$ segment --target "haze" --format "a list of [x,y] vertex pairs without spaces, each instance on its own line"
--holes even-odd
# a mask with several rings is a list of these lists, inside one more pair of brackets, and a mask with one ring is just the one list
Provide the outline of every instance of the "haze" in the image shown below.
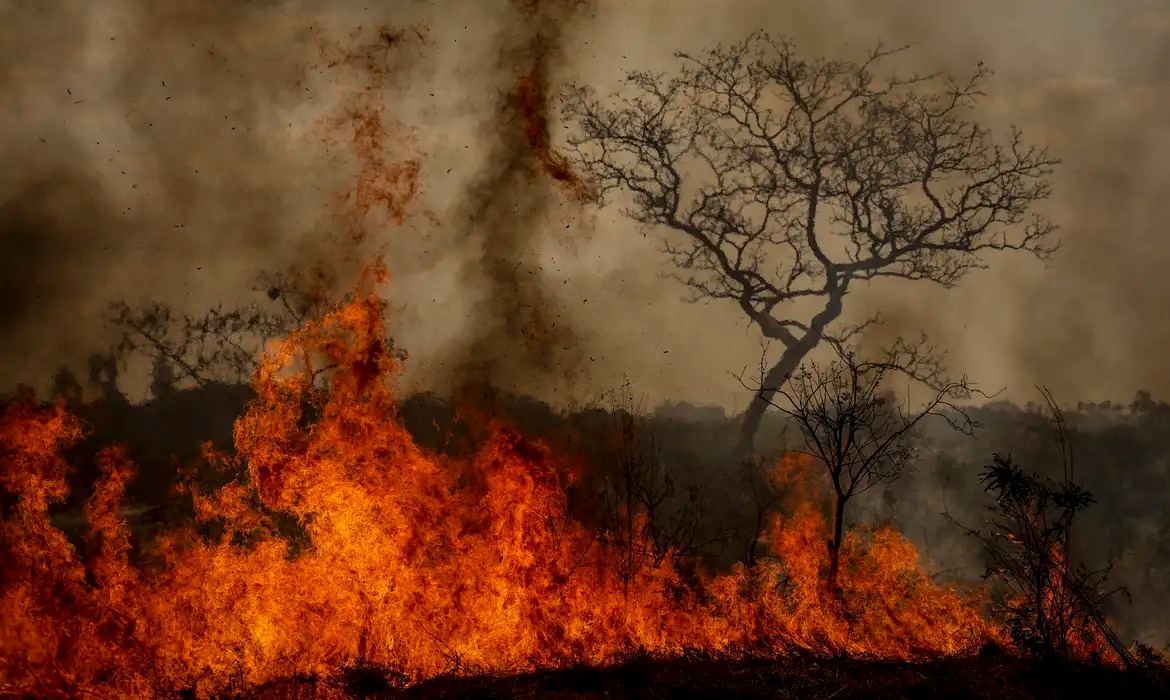
[[[320,37],[344,37],[352,27],[401,26],[405,37],[390,65],[395,73],[374,88],[396,130],[387,159],[419,157],[422,191],[405,224],[367,220],[369,248],[384,246],[393,275],[394,333],[411,354],[410,385],[441,388],[456,382],[470,352],[490,355],[493,380],[547,398],[584,401],[628,375],[652,402],[671,399],[743,409],[749,397],[730,374],[757,363],[759,337],[730,304],[686,305],[681,287],[667,279],[654,245],[614,209],[589,212],[545,183],[512,182],[508,201],[526,202],[524,215],[493,209],[493,230],[510,231],[509,246],[530,281],[563,331],[542,368],[511,349],[521,342],[484,298],[508,294],[480,265],[496,237],[467,224],[468,201],[480,196],[498,149],[500,95],[514,82],[519,60],[511,51],[547,27],[535,26],[503,0],[365,4],[354,2],[154,3],[10,2],[0,29],[0,143],[7,165],[0,179],[0,383],[40,382],[60,364],[79,364],[107,339],[99,316],[111,301],[163,300],[192,310],[248,298],[255,273],[327,254],[336,220],[329,207],[361,160],[323,133],[322,123],[367,85],[356,72],[323,68]],[[1034,398],[1033,384],[1046,384],[1061,401],[1129,399],[1139,389],[1170,394],[1170,366],[1161,359],[1170,334],[1161,306],[1170,289],[1165,222],[1170,214],[1170,8],[1160,1],[864,2],[599,0],[561,15],[549,52],[550,93],[569,80],[610,91],[628,69],[670,70],[674,50],[698,51],[760,29],[793,37],[803,53],[854,56],[877,40],[916,43],[905,64],[921,70],[968,70],[981,60],[996,70],[982,116],[996,127],[1016,123],[1063,158],[1046,211],[1061,224],[1064,246],[1048,269],[1027,258],[1003,257],[950,293],[920,284],[878,285],[853,292],[849,312],[881,311],[890,323],[882,336],[925,331],[950,354],[953,368],[1017,401]]]

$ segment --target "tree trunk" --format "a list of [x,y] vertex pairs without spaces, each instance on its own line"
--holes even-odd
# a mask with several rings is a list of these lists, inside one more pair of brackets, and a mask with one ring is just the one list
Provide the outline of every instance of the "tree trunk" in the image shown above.
[[744,415],[736,450],[735,458],[740,461],[754,452],[754,439],[772,398],[794,372],[806,356],[823,339],[825,328],[839,316],[843,308],[842,304],[848,282],[841,282],[831,273],[826,283],[831,291],[824,308],[814,316],[805,334],[798,339],[787,333],[781,335],[774,333],[768,337],[783,339],[786,345],[785,351],[776,363],[766,374],[760,387]]
[[831,594],[837,595],[838,589],[839,558],[843,535],[843,519],[846,501],[842,493],[837,492],[834,509],[833,533],[832,538],[828,543],[829,566],[827,580],[827,586]]
[[766,374],[759,389],[744,414],[735,454],[736,460],[741,460],[749,456],[754,450],[754,439],[769,405],[777,390],[781,388],[788,379],[792,375],[808,353],[816,346],[819,336],[811,338],[807,335],[796,344],[786,349],[779,359]]

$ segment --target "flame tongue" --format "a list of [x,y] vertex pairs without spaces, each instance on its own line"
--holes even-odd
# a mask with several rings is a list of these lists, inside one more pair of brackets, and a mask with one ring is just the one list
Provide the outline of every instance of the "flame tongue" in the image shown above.
[[[3,488],[17,498],[5,510],[0,539],[0,688],[51,694],[147,695],[193,688],[201,695],[307,672],[325,675],[356,662],[377,664],[415,680],[455,670],[508,671],[543,666],[614,661],[632,652],[764,650],[775,654],[798,649],[909,658],[966,651],[998,633],[980,617],[972,601],[933,584],[919,572],[914,547],[890,529],[845,541],[840,599],[825,592],[823,563],[827,524],[813,501],[803,500],[774,522],[768,539],[775,559],[686,586],[668,562],[642,568],[627,582],[621,575],[621,555],[568,517],[564,487],[545,450],[498,425],[470,459],[456,461],[422,451],[397,418],[391,383],[397,366],[383,329],[384,302],[371,291],[381,271],[372,272],[354,300],[296,332],[269,352],[256,375],[257,398],[236,424],[234,455],[207,454],[209,461],[229,473],[246,474],[206,494],[188,484],[199,525],[158,538],[146,567],[130,563],[130,532],[121,518],[121,494],[133,471],[120,450],[104,451],[99,461],[104,476],[86,509],[90,530],[85,561],[49,523],[48,507],[66,494],[64,449],[80,436],[77,422],[60,408],[40,409],[28,394],[6,407],[0,424]],[[779,465],[792,480],[808,485],[807,465],[791,459]]]

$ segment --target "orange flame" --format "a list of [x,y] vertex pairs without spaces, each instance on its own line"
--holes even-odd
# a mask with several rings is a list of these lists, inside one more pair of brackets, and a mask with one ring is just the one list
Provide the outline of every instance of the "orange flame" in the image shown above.
[[418,448],[396,415],[393,379],[398,368],[384,331],[385,303],[374,291],[384,271],[371,269],[352,300],[270,348],[255,377],[257,397],[236,424],[234,454],[207,454],[208,461],[236,478],[207,493],[188,483],[198,523],[159,537],[140,561],[133,561],[130,530],[120,515],[121,493],[134,471],[120,450],[106,450],[99,459],[103,476],[85,510],[90,533],[81,553],[49,522],[49,506],[67,495],[64,449],[80,437],[80,425],[61,408],[42,408],[25,392],[0,415],[0,486],[16,500],[4,505],[0,552],[0,689],[63,697],[92,692],[108,697],[143,697],[189,689],[202,696],[302,673],[329,675],[355,662],[381,665],[412,681],[456,670],[497,672],[614,661],[632,653],[786,653],[798,650],[909,659],[970,651],[999,632],[981,617],[974,600],[932,583],[919,569],[914,546],[889,529],[847,539],[842,555],[840,599],[830,598],[824,586],[826,519],[806,492],[814,487],[800,458],[790,458],[777,467],[796,486],[797,504],[773,523],[768,537],[774,558],[753,568],[686,582],[667,561],[621,578],[621,555],[568,516],[563,480],[545,449],[499,424],[469,460],[453,460]]

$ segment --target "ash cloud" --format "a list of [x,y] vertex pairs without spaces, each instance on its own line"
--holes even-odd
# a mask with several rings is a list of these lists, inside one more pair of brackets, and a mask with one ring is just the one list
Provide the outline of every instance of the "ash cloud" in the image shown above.
[[[65,219],[82,213],[96,225],[109,225],[114,214],[89,201],[78,202],[79,196],[95,184],[67,173],[21,183],[11,190],[10,198],[0,206],[0,240],[3,244],[0,260],[0,333],[6,378],[28,379],[15,373],[35,363],[38,353],[57,351],[69,343],[81,340],[63,318],[95,283],[83,261],[121,253],[94,241],[72,236]],[[51,339],[42,336],[55,325],[58,329]],[[79,205],[90,210],[85,212],[73,212]],[[62,256],[61,250],[73,250],[72,255]]]
[[76,364],[108,342],[100,315],[111,301],[167,303],[191,311],[250,298],[255,273],[336,258],[338,238],[386,252],[395,276],[392,292],[401,308],[396,330],[422,360],[419,380],[431,384],[500,383],[522,390],[572,384],[580,335],[549,285],[541,254],[553,226],[561,236],[576,234],[575,215],[557,211],[574,183],[552,149],[545,109],[551,83],[564,59],[561,40],[586,5],[579,2],[450,3],[404,2],[378,9],[354,2],[147,3],[134,0],[97,6],[66,1],[22,7],[5,28],[0,77],[16,105],[3,114],[2,146],[11,168],[0,178],[6,281],[2,383],[44,378],[60,364]]

